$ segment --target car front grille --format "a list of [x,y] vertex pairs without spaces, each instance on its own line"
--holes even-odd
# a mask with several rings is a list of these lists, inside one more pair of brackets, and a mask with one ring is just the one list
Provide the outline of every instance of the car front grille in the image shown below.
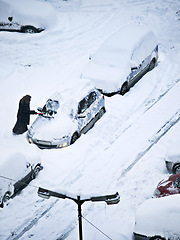
[[51,146],[51,142],[49,141],[37,140],[36,143],[42,145],[44,145]]

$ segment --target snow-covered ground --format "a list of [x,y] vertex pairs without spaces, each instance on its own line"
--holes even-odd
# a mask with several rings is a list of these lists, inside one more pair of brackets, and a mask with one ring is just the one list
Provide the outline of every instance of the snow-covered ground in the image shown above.
[[[1,111],[0,130],[0,150],[6,147],[8,152],[13,148],[20,150],[25,146],[27,153],[36,152],[40,157],[44,168],[34,180],[20,194],[10,201],[8,205],[0,211],[0,239],[7,240],[25,240],[30,239],[34,240],[61,239],[73,240],[78,238],[77,206],[73,201],[54,198],[47,200],[38,197],[37,192],[39,187],[74,195],[89,196],[112,194],[118,191],[121,197],[120,204],[108,206],[103,202],[96,203],[88,202],[83,204],[83,233],[85,239],[89,240],[120,239],[120,232],[132,240],[135,218],[135,212],[139,204],[151,197],[158,182],[169,175],[165,167],[164,158],[168,147],[172,140],[179,138],[180,128],[180,62],[180,17],[177,13],[180,8],[180,0],[105,0],[66,0],[49,0],[58,13],[58,19],[55,26],[39,34],[32,35],[16,33],[0,32],[0,107]],[[95,125],[91,130],[71,146],[63,149],[49,150],[41,150],[26,141],[26,134],[19,136],[12,135],[12,129],[15,123],[19,100],[26,94],[32,95],[31,110],[43,105],[46,101],[55,91],[60,90],[64,84],[71,84],[72,79],[79,77],[88,60],[89,54],[95,52],[104,41],[123,26],[135,22],[153,29],[158,39],[160,52],[158,66],[152,71],[147,74],[124,96],[116,95],[110,98],[106,98],[106,113]],[[104,235],[85,220],[87,219],[108,236]],[[31,123],[36,118],[32,114]]]

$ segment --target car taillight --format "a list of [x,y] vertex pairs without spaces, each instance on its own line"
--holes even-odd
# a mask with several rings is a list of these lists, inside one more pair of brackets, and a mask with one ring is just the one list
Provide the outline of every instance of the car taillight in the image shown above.
[[104,94],[103,96],[104,101],[105,99]]

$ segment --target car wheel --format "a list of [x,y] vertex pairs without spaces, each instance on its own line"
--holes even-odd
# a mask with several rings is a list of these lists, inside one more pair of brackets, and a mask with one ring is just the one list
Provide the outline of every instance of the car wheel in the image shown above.
[[40,171],[44,168],[39,164],[37,164],[33,170],[32,177],[32,179],[35,179],[39,172]]
[[180,173],[180,164],[177,164],[173,167],[174,171],[175,174]]
[[24,33],[37,33],[38,32],[36,28],[32,26],[27,26],[23,27],[21,31]]
[[154,68],[156,63],[156,59],[154,58],[153,58],[150,63],[149,66],[149,71],[150,71]]
[[127,91],[128,93],[128,83],[126,81],[122,86],[120,92],[121,95],[124,95]]
[[75,132],[72,137],[71,140],[70,144],[72,144],[77,140],[79,136],[77,132]]
[[11,193],[9,191],[5,193],[2,199],[2,203],[1,201],[0,207],[3,208],[4,207],[4,203],[10,199],[11,195]]
[[104,107],[100,109],[98,116],[99,119],[103,116],[106,111]]
[[165,238],[163,238],[160,236],[155,236],[149,239],[150,240],[165,240]]

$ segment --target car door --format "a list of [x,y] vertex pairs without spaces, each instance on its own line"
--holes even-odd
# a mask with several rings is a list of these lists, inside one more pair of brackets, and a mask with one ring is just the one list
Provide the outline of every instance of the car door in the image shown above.
[[93,92],[90,92],[86,98],[85,98],[79,103],[78,112],[78,118],[81,125],[81,133],[85,133],[94,125],[95,121],[95,117],[99,110],[97,100],[97,95],[95,91],[91,91]]
[[99,101],[98,103],[97,98],[98,98],[96,93],[97,92],[93,91],[89,94],[88,99],[88,105],[91,117],[91,120],[93,120],[93,119],[99,111]]
[[78,127],[81,133],[83,133],[87,132],[87,125],[91,118],[91,115],[88,102],[88,96],[87,96],[81,100],[78,105],[78,112],[77,116],[78,122]]

